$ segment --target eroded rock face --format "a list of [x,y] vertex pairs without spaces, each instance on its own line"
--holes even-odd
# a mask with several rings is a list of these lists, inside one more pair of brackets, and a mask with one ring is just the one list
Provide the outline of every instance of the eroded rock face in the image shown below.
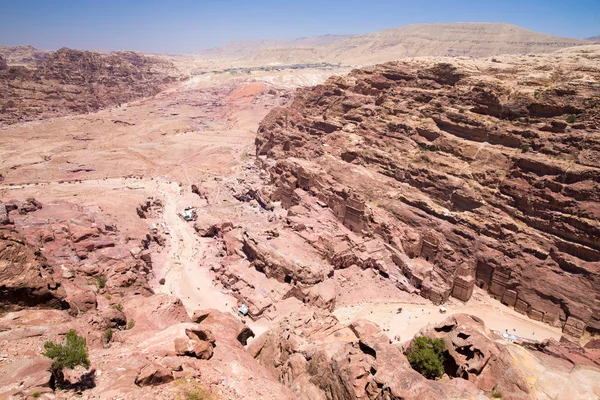
[[[443,303],[450,295],[466,302],[477,284],[509,306],[530,317],[564,329],[567,334],[578,337],[586,331],[600,332],[600,309],[595,299],[600,293],[600,173],[600,103],[597,62],[590,58],[584,60],[590,81],[578,82],[575,67],[568,58],[559,58],[542,76],[534,73],[534,63],[519,57],[502,62],[467,61],[453,64],[424,61],[395,62],[354,71],[346,77],[334,77],[322,85],[299,91],[290,107],[274,109],[261,123],[255,147],[276,188],[270,198],[289,209],[289,218],[306,209],[306,195],[316,198],[352,232],[372,238],[363,256],[352,243],[337,242],[326,254],[336,268],[357,264],[364,268],[375,268],[408,291],[415,290],[435,303]],[[513,71],[510,78],[501,72],[505,67]]]
[[248,348],[252,355],[264,365],[300,398],[333,399],[363,398],[368,399],[457,399],[476,398],[470,393],[481,394],[477,388],[465,381],[460,385],[429,381],[411,368],[401,349],[391,344],[386,335],[374,324],[363,320],[357,321],[346,327],[340,324],[333,316],[320,312],[307,312],[286,319],[276,328],[260,337],[250,344]]
[[22,309],[30,307],[49,308],[62,308],[66,294],[65,289],[52,278],[52,270],[38,249],[26,242],[25,238],[17,234],[0,231],[0,309],[5,311]]
[[11,124],[16,122],[67,114],[89,112],[135,99],[155,95],[167,84],[178,79],[179,74],[173,65],[167,62],[129,51],[116,52],[105,55],[93,52],[63,48],[52,53],[40,61],[39,65],[31,69],[21,66],[8,66],[0,60],[0,107],[4,108],[0,116],[0,123]]
[[484,326],[483,321],[476,317],[464,314],[458,314],[450,317],[438,325],[424,328],[416,335],[443,339],[445,343],[445,371],[449,376],[460,377],[473,383],[481,389],[487,392],[494,390],[511,394],[512,398],[529,398],[529,389],[526,381],[522,378],[509,353],[504,347],[493,340],[498,338]]

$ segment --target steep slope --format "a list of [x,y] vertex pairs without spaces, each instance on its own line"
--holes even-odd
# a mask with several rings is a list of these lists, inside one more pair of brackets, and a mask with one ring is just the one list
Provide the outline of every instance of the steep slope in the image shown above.
[[299,92],[291,106],[273,110],[261,124],[256,146],[277,189],[271,198],[294,210],[305,195],[314,196],[351,230],[372,241],[368,247],[378,249],[374,259],[363,258],[358,248],[334,243],[325,255],[335,265],[342,268],[355,264],[363,268],[374,268],[406,290],[413,288],[435,303],[443,303],[450,295],[467,301],[476,283],[504,303],[537,320],[561,327],[567,335],[579,337],[586,332],[600,333],[600,196],[600,145],[599,48],[587,49],[578,52],[530,57],[507,56],[491,61],[461,61],[452,66],[450,59],[396,62],[354,71],[348,76],[331,78],[326,84]]

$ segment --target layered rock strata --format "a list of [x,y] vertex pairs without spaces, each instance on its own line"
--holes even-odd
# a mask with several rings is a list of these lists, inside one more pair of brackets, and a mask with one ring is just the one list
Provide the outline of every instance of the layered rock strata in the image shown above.
[[[577,337],[600,331],[600,309],[597,302],[600,285],[600,105],[599,66],[597,60],[582,53],[578,64],[570,57],[555,55],[553,65],[533,57],[508,57],[491,61],[442,62],[431,60],[395,62],[353,71],[347,77],[334,77],[322,85],[300,91],[290,106],[273,110],[262,122],[256,141],[256,151],[276,188],[271,199],[292,210],[307,194],[317,199],[351,231],[373,240],[383,251],[371,265],[399,282],[403,279],[435,303],[443,303],[451,295],[466,302],[476,285],[528,317],[562,327],[566,334]],[[341,248],[329,254],[330,263],[339,263],[343,253]],[[344,251],[355,254],[355,247]],[[381,262],[386,257],[393,262]]]

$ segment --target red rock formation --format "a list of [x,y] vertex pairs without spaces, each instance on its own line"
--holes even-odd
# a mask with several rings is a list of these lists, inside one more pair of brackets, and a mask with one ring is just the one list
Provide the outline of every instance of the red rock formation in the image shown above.
[[65,289],[51,277],[53,272],[47,261],[40,253],[39,248],[29,245],[23,237],[17,234],[0,231],[0,309],[7,311],[32,307],[41,308],[59,308],[63,306],[66,295]]
[[[525,315],[564,328],[569,335],[581,336],[585,330],[600,333],[600,309],[595,299],[600,295],[600,132],[600,88],[593,81],[575,82],[578,76],[571,64],[549,66],[549,82],[532,73],[527,60],[517,59],[511,66],[511,77],[502,74],[495,63],[465,62],[461,68],[424,61],[397,62],[353,71],[348,77],[333,77],[323,85],[299,91],[290,107],[274,109],[261,124],[255,146],[277,189],[271,198],[292,211],[305,193],[315,197],[352,231],[374,237],[394,263],[379,262],[379,269],[405,287],[404,278],[434,303],[442,303],[451,295],[467,301],[475,284]],[[356,263],[354,245],[344,252],[337,251],[332,260],[333,265]],[[598,70],[590,67],[589,73],[599,79]]]
[[253,356],[269,369],[280,381],[292,389],[298,398],[328,398],[339,399],[354,398],[377,399],[418,399],[472,398],[482,394],[478,388],[461,378],[455,379],[453,383],[434,381],[429,381],[411,368],[401,349],[391,344],[389,340],[375,324],[362,320],[357,321],[346,327],[340,325],[334,317],[321,313],[309,312],[293,316],[285,320],[277,327],[252,342],[248,349]]
[[458,314],[450,317],[438,325],[424,328],[415,336],[424,336],[443,339],[445,343],[445,371],[448,375],[465,379],[471,382],[484,391],[489,393],[493,390],[508,394],[515,399],[520,398],[527,399],[529,391],[528,385],[517,369],[510,354],[503,345],[497,343],[492,339],[497,339],[496,335],[489,331],[481,320],[473,316],[464,314]]
[[11,124],[17,122],[68,114],[89,112],[144,97],[155,95],[166,85],[178,79],[179,74],[173,65],[167,62],[132,52],[115,52],[107,55],[86,51],[81,51],[64,48],[49,54],[34,70],[21,66],[8,66],[0,60],[0,124]]

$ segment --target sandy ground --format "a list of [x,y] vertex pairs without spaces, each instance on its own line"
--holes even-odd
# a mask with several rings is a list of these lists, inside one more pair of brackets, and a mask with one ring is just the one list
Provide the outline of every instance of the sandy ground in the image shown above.
[[[489,296],[479,289],[469,302],[465,303],[451,299],[448,304],[443,305],[447,308],[446,313],[440,313],[440,307],[432,304],[409,303],[405,302],[371,303],[362,303],[336,309],[334,313],[341,322],[349,322],[359,318],[363,318],[378,324],[387,333],[390,338],[403,342],[412,338],[422,328],[430,324],[437,324],[452,314],[465,313],[475,315],[483,320],[488,328],[503,333],[507,333],[528,339],[540,341],[544,339],[552,338],[559,340],[561,336],[561,330],[531,319],[503,305]],[[402,307],[402,313],[396,312]]]

